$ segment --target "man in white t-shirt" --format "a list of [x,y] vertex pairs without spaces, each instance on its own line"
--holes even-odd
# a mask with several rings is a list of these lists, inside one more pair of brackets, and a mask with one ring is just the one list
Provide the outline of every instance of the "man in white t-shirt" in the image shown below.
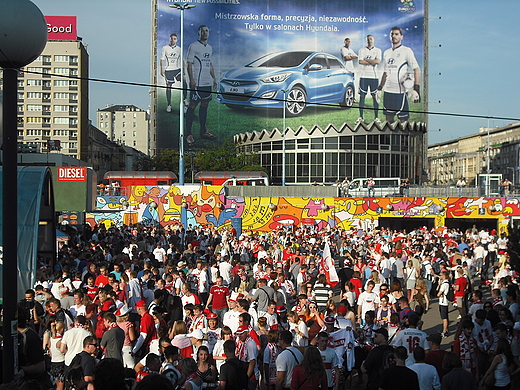
[[64,333],[63,337],[61,341],[60,351],[65,355],[65,365],[69,366],[75,356],[83,350],[83,340],[88,336],[93,335],[89,331],[85,329],[87,322],[86,318],[82,315],[78,315],[74,324],[74,328],[71,329]]
[[165,77],[165,79],[167,86],[166,92],[167,104],[167,112],[171,112],[171,88],[173,84],[175,84],[176,80],[180,80],[181,62],[180,64],[181,56],[181,48],[177,46],[177,42],[178,38],[176,33],[170,33],[170,43],[162,48],[160,62],[160,68],[161,76]]
[[293,338],[292,332],[283,330],[285,331],[280,332],[279,339],[279,346],[283,349],[278,356],[276,360],[277,375],[276,390],[289,389],[291,385],[293,371],[295,366],[301,363],[303,356],[301,352],[295,347],[291,346]]
[[359,297],[357,302],[358,306],[358,323],[364,323],[365,314],[367,311],[374,310],[377,308],[380,302],[379,295],[373,292],[375,285],[375,281],[369,280],[366,286],[366,291],[362,292]]
[[452,288],[449,282],[449,275],[447,270],[442,270],[440,276],[440,283],[439,283],[437,296],[439,299],[439,306],[440,316],[443,324],[443,328],[442,335],[447,338],[449,326],[448,307],[449,302],[447,296],[449,289]]
[[358,57],[353,49],[351,49],[350,44],[351,43],[350,38],[345,38],[344,42],[344,46],[342,46],[340,51],[341,53],[341,58],[343,59],[345,66],[348,71],[354,75],[355,70],[354,61],[354,60],[358,58]]
[[212,48],[208,43],[210,31],[207,25],[201,25],[198,29],[199,40],[191,44],[188,49],[187,60],[187,69],[189,77],[190,97],[190,102],[186,114],[186,141],[190,145],[195,143],[191,130],[195,114],[195,109],[200,102],[201,104],[199,111],[200,135],[202,139],[214,140],[216,137],[207,130],[206,125],[207,114],[209,103],[212,98],[212,89],[217,90],[217,83],[212,61]]
[[406,348],[408,352],[408,357],[406,360],[406,366],[409,366],[415,363],[413,352],[416,347],[421,346],[427,353],[429,350],[429,345],[427,339],[428,335],[424,332],[416,328],[419,321],[419,316],[415,313],[410,313],[408,317],[409,328],[401,330],[397,335],[394,340],[392,344],[395,348],[396,347],[402,346]]
[[360,97],[359,106],[360,118],[357,120],[360,122],[364,121],[364,114],[365,98],[369,90],[372,96],[375,118],[379,122],[378,115],[379,104],[376,98],[376,94],[379,81],[377,68],[382,58],[382,50],[374,46],[375,41],[373,35],[367,35],[367,45],[359,50],[359,59],[358,74],[360,78],[359,85],[359,93]]
[[[410,118],[407,93],[410,89],[412,95],[413,103],[420,103],[420,70],[419,65],[411,48],[402,45],[403,36],[403,32],[402,28],[396,26],[391,29],[389,34],[392,45],[390,49],[386,50],[383,57],[384,71],[378,89],[380,92],[384,87],[384,113],[388,122],[393,122],[395,114],[402,123]],[[413,72],[413,77],[407,72],[410,68]]]
[[222,260],[222,261],[219,265],[219,270],[220,276],[222,276],[224,283],[222,283],[226,286],[229,286],[232,282],[233,277],[232,276],[232,266],[229,261],[229,256],[225,255]]
[[321,355],[325,368],[327,376],[328,386],[329,389],[338,390],[339,384],[339,374],[340,364],[336,352],[331,348],[327,347],[329,340],[329,336],[327,332],[320,332],[317,336],[317,345]]
[[160,244],[157,244],[155,249],[153,251],[153,255],[154,255],[156,260],[161,264],[165,264],[164,263],[166,256],[166,251],[162,248]]

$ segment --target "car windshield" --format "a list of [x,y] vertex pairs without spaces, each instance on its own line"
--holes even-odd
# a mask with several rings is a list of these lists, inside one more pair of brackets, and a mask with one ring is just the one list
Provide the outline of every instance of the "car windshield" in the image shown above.
[[248,67],[277,67],[286,68],[299,66],[312,52],[285,52],[283,53],[276,53],[267,55],[256,60],[245,66]]

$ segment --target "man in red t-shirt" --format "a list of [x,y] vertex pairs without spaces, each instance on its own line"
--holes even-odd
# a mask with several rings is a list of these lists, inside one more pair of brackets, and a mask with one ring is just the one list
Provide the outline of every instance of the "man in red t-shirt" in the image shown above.
[[147,354],[149,350],[149,346],[151,341],[157,338],[156,330],[154,320],[147,310],[147,303],[143,300],[141,300],[136,303],[135,307],[138,313],[141,317],[140,324],[140,333],[136,342],[132,350],[132,354],[136,355],[136,360],[140,360],[142,358]]
[[101,288],[109,284],[108,273],[109,275],[107,267],[103,265],[103,266],[100,267],[100,275],[96,277],[95,285]]
[[466,306],[466,302],[465,297],[468,285],[468,281],[464,274],[462,267],[457,267],[457,274],[458,276],[455,283],[455,291],[454,295],[456,304],[460,314],[458,319],[467,314]]
[[207,310],[212,303],[212,311],[219,316],[221,323],[223,320],[224,314],[228,311],[228,306],[227,299],[230,294],[229,288],[223,285],[223,279],[220,275],[216,279],[216,285],[212,286],[210,290],[209,297],[206,306]]

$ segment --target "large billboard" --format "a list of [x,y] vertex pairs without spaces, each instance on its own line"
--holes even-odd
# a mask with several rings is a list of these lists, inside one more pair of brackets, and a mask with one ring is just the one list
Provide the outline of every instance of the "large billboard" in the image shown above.
[[[154,59],[155,81],[160,87],[156,95],[156,149],[179,148],[179,115],[184,115],[186,146],[195,148],[223,142],[240,133],[287,127],[312,129],[315,125],[325,128],[331,124],[340,129],[346,123],[352,126],[361,121],[369,123],[375,120],[400,120],[425,121],[423,106],[427,99],[424,84],[425,32],[425,1],[387,0],[320,0],[187,0],[179,4],[192,6],[182,11],[173,7],[174,0],[157,0],[156,21],[156,55]],[[184,12],[184,47],[180,48],[181,12]],[[183,96],[179,72],[183,71],[186,92]],[[180,50],[185,64],[181,67]]]

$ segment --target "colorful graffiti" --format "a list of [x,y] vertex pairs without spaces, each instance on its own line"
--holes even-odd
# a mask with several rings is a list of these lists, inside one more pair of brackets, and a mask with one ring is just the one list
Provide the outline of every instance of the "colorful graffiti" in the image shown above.
[[107,226],[138,223],[149,225],[174,226],[182,223],[194,225],[201,224],[222,228],[230,225],[231,218],[238,217],[242,219],[242,228],[246,230],[269,231],[285,225],[312,225],[319,229],[336,226],[345,229],[364,227],[377,227],[380,218],[428,218],[433,220],[435,226],[443,226],[448,218],[497,219],[497,227],[504,228],[508,224],[510,215],[520,215],[520,198],[472,197],[428,197],[348,198],[264,197],[237,197],[225,196],[224,188],[220,186],[188,186],[184,187],[136,186],[131,188],[128,196],[102,196],[97,199],[97,212],[87,213],[86,222],[93,224],[103,223]]

